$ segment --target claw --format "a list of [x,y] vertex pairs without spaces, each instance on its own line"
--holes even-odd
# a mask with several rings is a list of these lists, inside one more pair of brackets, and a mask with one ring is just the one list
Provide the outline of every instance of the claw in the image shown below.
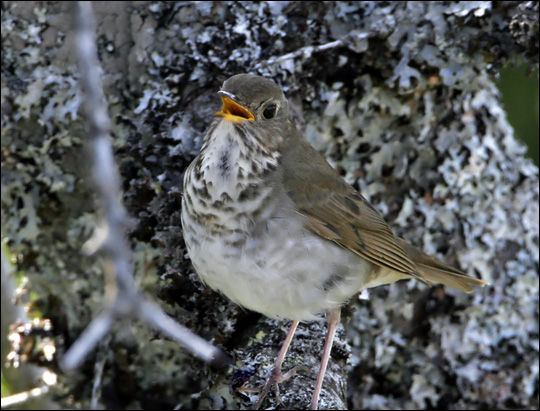
[[273,387],[275,391],[275,397],[279,404],[283,405],[280,394],[279,389],[279,384],[284,381],[294,376],[299,371],[309,372],[309,369],[303,365],[299,365],[294,367],[288,371],[284,374],[282,374],[281,369],[273,368],[269,377],[267,381],[263,387],[258,389],[247,389],[252,392],[259,391],[260,393],[258,398],[254,406],[254,410],[258,410],[262,404],[265,398]]
[[275,387],[276,400],[282,405],[281,397],[280,399],[278,384],[295,375],[299,369],[303,369],[307,370],[307,367],[301,366],[294,367],[283,375],[281,371],[281,367],[287,351],[296,329],[298,325],[299,321],[293,321],[289,331],[276,360],[266,384],[261,388],[241,388],[240,391],[249,392],[255,392],[259,390],[260,394],[254,406],[254,409],[259,409],[263,401],[270,391],[273,386]]

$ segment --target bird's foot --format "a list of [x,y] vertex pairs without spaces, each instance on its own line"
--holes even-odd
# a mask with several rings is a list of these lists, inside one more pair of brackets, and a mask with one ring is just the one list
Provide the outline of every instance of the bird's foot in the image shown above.
[[283,404],[281,398],[279,390],[279,384],[295,375],[298,371],[302,371],[309,372],[309,370],[306,366],[300,365],[295,367],[283,374],[280,368],[273,368],[271,372],[269,377],[264,385],[258,388],[241,388],[240,391],[247,392],[258,392],[260,393],[258,398],[254,405],[254,409],[258,410],[262,404],[262,403],[273,387],[274,387],[276,400],[279,404]]

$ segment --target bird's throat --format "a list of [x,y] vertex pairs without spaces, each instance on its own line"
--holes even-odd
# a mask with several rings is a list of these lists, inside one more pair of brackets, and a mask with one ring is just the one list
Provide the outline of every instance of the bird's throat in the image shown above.
[[[221,120],[213,125],[206,137],[200,153],[190,171],[194,190],[196,195],[191,196],[195,202],[192,206],[201,213],[216,216],[207,223],[222,226],[226,226],[242,220],[231,216],[246,216],[246,220],[255,221],[264,210],[272,195],[273,185],[268,182],[277,168],[280,155],[267,152],[256,145],[257,139],[250,135],[251,131],[236,124],[225,120]],[[234,230],[238,227],[227,227]]]

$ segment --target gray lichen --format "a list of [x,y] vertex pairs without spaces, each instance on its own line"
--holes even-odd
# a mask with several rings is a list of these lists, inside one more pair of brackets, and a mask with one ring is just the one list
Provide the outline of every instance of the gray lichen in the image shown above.
[[[310,142],[381,211],[399,235],[492,285],[468,295],[446,288],[428,288],[413,281],[372,289],[369,301],[353,301],[345,314],[347,329],[338,335],[320,408],[487,408],[538,408],[538,232],[538,170],[524,156],[525,150],[514,138],[492,79],[506,63],[523,60],[538,68],[538,2],[260,2],[111,2],[94,4],[98,26],[97,35],[118,163],[124,180],[124,200],[135,222],[130,236],[135,255],[135,274],[142,289],[159,296],[170,315],[228,351],[238,360],[231,375],[221,375],[182,353],[175,344],[150,336],[144,327],[119,327],[108,346],[102,402],[109,407],[250,408],[251,400],[235,388],[260,384],[285,335],[286,323],[263,319],[237,307],[201,286],[186,256],[181,234],[180,211],[182,172],[198,150],[204,132],[219,104],[215,93],[225,78],[241,72],[257,72],[280,82],[289,98],[298,124]],[[96,217],[80,140],[85,126],[78,113],[83,98],[78,90],[69,6],[64,3],[3,2],[2,21],[2,227],[7,243],[36,294],[43,316],[51,319],[58,346],[69,345],[104,302],[102,268],[99,258],[85,256],[79,251],[95,229]],[[282,385],[285,406],[298,409],[308,404],[323,343],[324,323],[301,324],[285,367],[305,363],[314,370],[308,375],[301,373]],[[61,382],[72,406],[87,406],[93,367],[87,367],[75,377]],[[271,66],[263,63],[292,52],[296,56]]]

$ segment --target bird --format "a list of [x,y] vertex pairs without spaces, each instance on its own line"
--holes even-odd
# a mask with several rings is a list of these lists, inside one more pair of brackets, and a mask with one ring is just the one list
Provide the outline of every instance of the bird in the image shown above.
[[272,318],[292,320],[292,324],[267,381],[261,391],[254,408],[259,408],[271,389],[294,374],[295,369],[282,373],[282,364],[299,321],[320,320],[320,315],[326,313],[328,328],[319,371],[309,409],[317,409],[319,396],[342,306],[353,296],[365,289],[405,279],[415,279],[427,284],[440,283],[470,293],[474,286],[484,286],[486,282],[466,275],[419,250],[394,234],[390,226],[373,206],[355,189],[345,181],[299,132],[292,117],[290,106],[281,88],[273,80],[254,74],[239,74],[226,79],[218,93],[222,101],[222,108],[217,112],[205,136],[199,153],[188,167],[184,175],[181,217],[185,244],[195,270],[205,285],[221,293],[240,306]]

